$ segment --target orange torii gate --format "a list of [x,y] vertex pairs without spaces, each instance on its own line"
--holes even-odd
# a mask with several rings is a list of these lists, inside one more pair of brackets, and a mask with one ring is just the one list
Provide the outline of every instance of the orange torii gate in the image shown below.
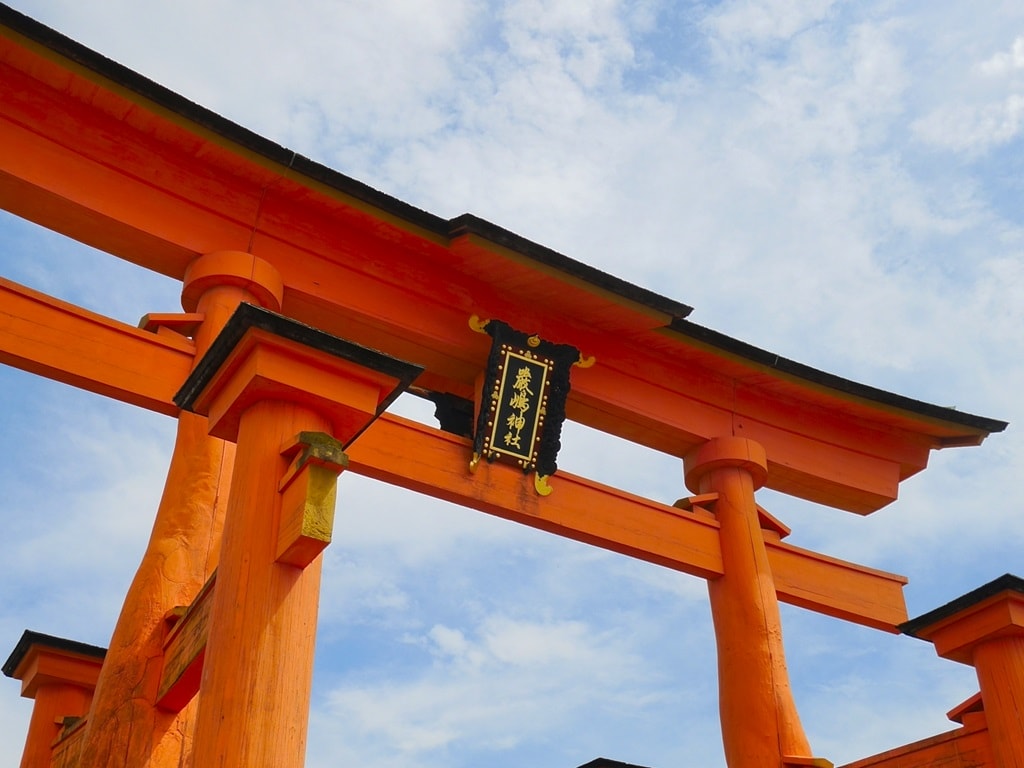
[[[60,698],[86,716],[50,749],[32,729],[23,765],[132,766],[301,766],[308,708],[321,550],[330,540],[335,475],[344,469],[708,579],[718,650],[723,739],[730,768],[829,764],[813,756],[789,693],[777,600],[894,633],[906,619],[903,578],[788,545],[785,527],[757,505],[754,492],[762,486],[863,515],[896,500],[899,483],[924,468],[933,449],[977,444],[1006,423],[926,404],[850,382],[759,350],[687,321],[689,307],[617,279],[472,216],[443,220],[360,184],[234,125],[7,8],[0,5],[0,207],[136,264],[182,281],[182,314],[149,314],[136,329],[0,278],[0,361],[179,419],[177,439],[154,529],[87,705]],[[502,321],[583,352],[566,403],[566,417],[680,458],[691,496],[671,506],[566,474],[532,485],[518,468],[480,461],[471,473],[471,439],[382,413],[402,388],[466,409],[487,407],[481,385],[491,345],[477,317]],[[34,691],[59,677],[36,662],[65,654],[85,685],[97,658],[72,646],[44,653],[27,637],[6,668]],[[1024,748],[1017,740],[1009,748],[1020,765]]]

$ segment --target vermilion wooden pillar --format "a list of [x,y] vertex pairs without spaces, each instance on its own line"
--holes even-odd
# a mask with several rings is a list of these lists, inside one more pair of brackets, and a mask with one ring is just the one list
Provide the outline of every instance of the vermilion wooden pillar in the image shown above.
[[[191,603],[216,566],[228,488],[234,456],[234,446],[208,434],[206,418],[187,412],[180,414],[177,433],[164,490],[146,550],[126,597],[111,639],[86,728],[80,768],[146,767],[176,768],[186,761],[190,746],[194,705],[175,712],[160,711],[156,704],[168,614],[174,609]],[[145,327],[156,333],[184,333],[194,337],[197,362],[208,349],[237,306],[244,301],[279,309],[283,291],[281,278],[273,267],[248,253],[222,251],[199,257],[187,268],[181,302],[188,315],[151,315],[144,318]]]
[[[316,505],[304,496],[315,483],[303,487],[298,497],[288,490],[310,454],[296,445],[337,440],[338,449],[352,441],[419,372],[419,368],[354,345],[276,315],[243,304],[178,395],[181,405],[209,415],[211,434],[238,443],[211,612],[199,698],[193,764],[205,768],[251,767],[300,768],[304,760],[322,560],[303,544],[303,510]],[[330,536],[330,521],[313,522],[321,538]]]
[[933,642],[939,656],[972,665],[976,668],[996,768],[1024,768],[1024,579],[1007,574],[948,604],[902,625],[901,629],[910,635]]
[[26,631],[3,667],[4,674],[22,681],[22,696],[35,699],[20,768],[50,768],[53,745],[66,723],[87,714],[105,651],[101,648],[33,632]]
[[813,759],[793,701],[785,660],[780,616],[774,583],[759,522],[754,493],[767,480],[767,463],[764,449],[758,443],[744,438],[725,437],[712,440],[684,458],[686,486],[698,494],[718,494],[713,509],[719,523],[724,575],[708,582],[718,656],[720,711],[726,759],[730,768],[780,768],[786,765],[828,765],[827,761]]

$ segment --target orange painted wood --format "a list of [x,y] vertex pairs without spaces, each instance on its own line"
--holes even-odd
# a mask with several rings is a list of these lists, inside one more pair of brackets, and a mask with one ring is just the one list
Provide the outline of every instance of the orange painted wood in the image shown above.
[[1017,592],[1001,592],[960,612],[918,632],[916,636],[934,643],[936,652],[939,656],[972,665],[974,650],[979,644],[1000,636],[1024,635],[1024,594]]
[[1024,596],[1015,580],[1003,577],[911,623],[908,630],[913,636],[933,642],[937,653],[942,657],[974,665],[980,685],[980,702],[971,699],[953,711],[953,715],[963,715],[966,726],[981,708],[988,726],[994,765],[1004,768],[1024,768]]
[[0,35],[0,205],[163,273],[182,278],[192,255],[228,248],[248,249],[275,265],[284,280],[284,314],[428,367],[424,380],[437,389],[467,395],[486,354],[485,340],[468,338],[465,321],[469,315],[498,316],[598,356],[599,365],[575,377],[568,415],[595,427],[679,456],[712,437],[746,431],[769,449],[770,487],[864,514],[894,500],[896,483],[924,467],[931,449],[947,442],[979,442],[982,434],[863,401],[758,366],[672,332],[658,331],[670,318],[474,235],[456,235],[449,241],[441,232],[381,210],[274,163],[8,32]]
[[321,568],[319,557],[304,569],[275,563],[279,505],[278,482],[289,466],[280,449],[300,431],[330,431],[328,421],[298,404],[261,400],[244,411],[240,418],[235,469],[225,526],[200,691],[193,764],[205,766],[273,766],[277,768],[301,768],[304,761]]
[[81,717],[87,712],[92,696],[92,690],[68,683],[53,683],[41,687],[37,692],[21,761],[20,768],[50,768],[53,751],[53,744],[63,728],[64,718]]
[[[218,561],[221,534],[234,458],[234,446],[209,436],[207,419],[190,413],[181,413],[167,478],[149,540],[115,626],[82,741],[80,768],[106,768],[112,764],[147,765],[156,768],[176,768],[189,760],[195,711],[194,703],[185,704],[179,709],[159,709],[158,704],[165,652],[166,617],[179,606],[191,604],[210,577]],[[255,296],[231,278],[232,266],[220,258],[228,285],[210,286],[198,300],[197,310],[204,318],[195,335],[195,347],[203,353],[240,301],[257,301]],[[247,257],[234,266],[245,273],[252,258]],[[150,339],[163,337],[146,333]]]
[[[550,480],[555,492],[547,498],[524,492],[523,475],[514,468],[482,462],[474,475],[466,469],[471,452],[470,441],[385,413],[348,450],[349,470],[523,524],[705,578],[715,578],[723,573],[717,523],[705,513],[689,512],[631,494],[561,471]],[[908,617],[902,590],[905,577],[841,561],[777,540],[764,542],[780,600],[891,632]]]
[[[340,467],[345,461],[340,449],[375,419],[379,410],[414,374],[415,368],[382,365],[380,370],[358,362],[269,330],[275,326],[252,322],[211,371],[200,365],[203,376],[187,399],[197,413],[209,413],[210,433],[221,433],[237,442],[235,465],[227,508],[198,701],[194,753],[195,765],[302,767],[309,709],[322,558],[316,557],[303,567],[278,562],[284,496],[279,491],[298,484],[304,472],[293,471],[313,457]],[[326,449],[321,456],[294,451],[299,445]]]
[[978,677],[996,765],[1000,768],[1024,768],[1024,633],[996,637],[980,643],[974,648],[973,659]]
[[837,768],[1000,768],[993,758],[988,730],[982,717],[961,728],[921,740],[843,765]]
[[899,625],[908,619],[903,590],[907,583],[906,577],[844,561],[766,537],[765,543],[776,590],[780,601],[895,634]]
[[159,708],[173,712],[179,712],[189,703],[198,691],[208,635],[210,614],[212,605],[212,593],[215,583],[215,575],[207,583],[182,617],[175,623],[164,642],[163,667],[156,704]]
[[[566,509],[568,493],[556,495],[546,503],[550,512],[517,510],[518,496],[506,493],[520,483],[515,473],[489,481],[500,490],[484,492],[478,488],[479,477],[464,473],[470,451],[468,441],[385,414],[354,447],[361,459],[352,470],[432,495],[696,575],[714,575],[720,572],[716,534],[659,502],[641,499],[562,473],[553,482],[580,486],[578,493],[589,496],[574,513]],[[0,325],[0,352],[23,368],[58,377],[94,391],[127,399],[123,382],[161,376],[153,386],[150,406],[160,412],[177,411],[170,399],[191,366],[191,341],[149,333],[90,313],[9,282],[1,282],[12,302],[0,306],[0,316],[11,315],[10,325]],[[790,545],[767,542],[781,600],[888,631],[907,618],[902,592],[903,578],[826,557]],[[609,508],[629,508],[624,519],[635,520],[627,530],[592,530],[594,514],[585,510]],[[63,329],[53,332],[51,345],[22,341],[11,329],[37,326]],[[62,341],[66,338],[91,339],[92,356],[83,355],[80,347]],[[118,365],[97,365],[93,358],[99,350],[109,354]],[[234,307],[229,303],[217,310],[224,319]],[[217,323],[213,321],[200,330],[208,336]]]
[[195,347],[189,339],[174,334],[158,335],[101,316],[0,277],[0,362],[168,415],[177,415],[178,410],[171,401],[174,392],[191,368]]
[[82,720],[63,729],[57,742],[53,745],[51,762],[48,764],[48,768],[79,768],[84,738],[86,731],[86,721]]
[[71,722],[86,715],[92,700],[94,687],[100,671],[101,660],[96,657],[46,645],[34,644],[27,651],[12,676],[22,682],[22,695],[34,700],[33,708],[21,761],[20,768],[50,768],[54,740],[61,734],[65,721]]
[[719,706],[726,760],[730,768],[760,768],[784,765],[786,756],[813,757],[793,700],[783,648],[781,621],[771,569],[760,527],[754,493],[768,476],[764,448],[748,439],[729,437],[712,441],[686,458],[685,473],[688,488],[699,494],[719,494],[713,509],[720,526],[723,576],[708,583],[718,656]]

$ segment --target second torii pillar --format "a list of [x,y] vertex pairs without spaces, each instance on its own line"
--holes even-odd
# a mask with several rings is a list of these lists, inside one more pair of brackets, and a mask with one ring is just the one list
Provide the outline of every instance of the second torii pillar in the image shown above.
[[829,761],[813,757],[793,701],[783,649],[781,621],[776,590],[761,530],[754,492],[766,483],[768,471],[764,447],[750,439],[734,437],[714,438],[685,457],[684,464],[686,486],[697,494],[715,494],[714,513],[719,522],[724,575],[708,583],[718,655],[720,712],[725,755],[729,768],[788,768],[792,766],[830,766]]
[[179,406],[208,416],[212,435],[237,442],[235,466],[225,520],[201,683],[193,754],[195,766],[300,768],[304,762],[321,570],[320,550],[329,541],[333,512],[334,475],[328,484],[310,473],[319,465],[336,474],[345,461],[342,449],[358,436],[420,372],[420,368],[329,335],[266,310],[242,304],[176,397]]

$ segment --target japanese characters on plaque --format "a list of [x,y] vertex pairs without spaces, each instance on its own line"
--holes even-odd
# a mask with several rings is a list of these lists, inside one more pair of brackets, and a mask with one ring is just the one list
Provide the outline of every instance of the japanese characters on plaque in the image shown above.
[[537,491],[544,493],[543,480],[555,473],[571,368],[579,359],[579,350],[571,345],[556,344],[516,330],[501,321],[489,320],[481,329],[493,338],[482,392],[481,406],[475,430],[473,468],[480,459],[509,462],[521,468],[524,473],[537,472]]

